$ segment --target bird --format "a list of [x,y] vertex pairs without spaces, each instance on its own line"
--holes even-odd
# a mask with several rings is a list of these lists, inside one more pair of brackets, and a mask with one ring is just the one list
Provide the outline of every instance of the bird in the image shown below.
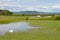
[[14,31],[12,29],[8,31],[11,33]]

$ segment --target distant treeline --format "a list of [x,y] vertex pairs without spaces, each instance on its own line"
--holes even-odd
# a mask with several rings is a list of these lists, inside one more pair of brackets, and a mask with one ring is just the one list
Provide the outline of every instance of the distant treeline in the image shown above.
[[0,10],[0,15],[13,15],[13,13],[7,10]]
[[[30,12],[26,13],[23,14],[23,12],[18,14],[19,13],[13,14],[15,13],[8,11],[10,10],[0,10],[0,15],[8,16],[12,16],[10,15],[15,16],[29,16],[25,19],[29,20],[27,19],[30,19],[28,17],[33,16],[38,16],[36,15],[45,16],[52,16],[52,18],[38,18],[39,21],[39,19],[42,20],[40,19],[45,20],[60,20],[60,14],[53,14],[49,13],[47,14],[43,14],[41,11],[41,14],[38,14],[38,12],[32,12],[30,11]],[[32,14],[28,14],[30,13],[31,12],[31,13]],[[34,17],[33,19],[35,19]]]

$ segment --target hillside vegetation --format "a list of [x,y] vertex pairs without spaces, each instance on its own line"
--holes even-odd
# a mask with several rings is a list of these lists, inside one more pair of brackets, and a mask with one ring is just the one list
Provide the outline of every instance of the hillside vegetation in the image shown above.
[[0,15],[12,15],[13,13],[7,10],[0,10]]

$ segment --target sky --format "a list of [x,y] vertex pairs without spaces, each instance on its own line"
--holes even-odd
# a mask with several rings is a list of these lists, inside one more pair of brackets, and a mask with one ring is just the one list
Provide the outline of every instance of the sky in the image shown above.
[[46,12],[60,12],[60,0],[0,0],[0,9],[7,10],[14,12],[25,11],[33,11]]

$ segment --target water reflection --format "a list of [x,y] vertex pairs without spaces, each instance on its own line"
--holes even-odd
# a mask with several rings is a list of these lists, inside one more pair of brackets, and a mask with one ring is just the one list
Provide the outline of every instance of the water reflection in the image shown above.
[[10,31],[8,30],[14,30],[14,32],[19,31],[25,31],[31,28],[40,28],[38,27],[34,27],[30,26],[25,22],[17,22],[13,23],[5,24],[0,24],[0,34],[4,34],[5,33]]

